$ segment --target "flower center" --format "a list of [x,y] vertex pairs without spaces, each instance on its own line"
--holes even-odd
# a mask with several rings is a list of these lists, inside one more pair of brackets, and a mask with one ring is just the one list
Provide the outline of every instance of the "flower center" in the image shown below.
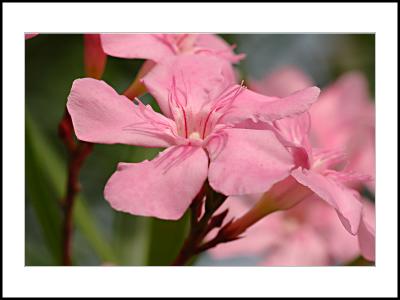
[[199,132],[195,131],[196,132],[193,132],[190,134],[189,139],[200,140],[202,140]]
[[172,85],[168,97],[169,108],[173,119],[175,121],[178,135],[194,143],[203,142],[206,138],[220,129],[230,126],[229,124],[221,124],[220,120],[229,110],[232,106],[234,101],[237,96],[244,88],[243,83],[240,86],[230,85],[224,89],[210,102],[205,103],[194,111],[193,107],[190,103],[197,100],[188,100],[192,96],[186,91],[177,88],[175,78],[173,78]]

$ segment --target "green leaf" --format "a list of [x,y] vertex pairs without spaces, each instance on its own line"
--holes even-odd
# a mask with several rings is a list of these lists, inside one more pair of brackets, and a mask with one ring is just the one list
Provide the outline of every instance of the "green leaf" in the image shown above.
[[374,266],[375,264],[376,263],[367,260],[361,256],[359,256],[352,261],[346,264],[346,266]]
[[78,196],[75,203],[74,212],[74,221],[77,227],[88,241],[91,246],[96,253],[103,262],[112,263],[116,263],[117,259],[113,253],[112,248],[102,235],[100,231],[97,228],[96,223],[89,210],[87,206],[86,201],[82,196]]
[[152,218],[151,220],[149,236],[149,250],[147,260],[147,265],[154,266],[167,266],[171,264],[182,246],[187,234],[189,225],[189,215],[187,212],[184,217],[177,221],[169,221]]
[[39,159],[40,155],[38,141],[35,136],[30,125],[29,127],[30,122],[27,119],[26,126],[26,133],[25,137],[26,141],[25,156],[26,182],[26,187],[27,199],[32,206],[35,212],[43,233],[44,239],[51,254],[51,260],[50,264],[58,264],[61,259],[61,213],[60,206],[54,198],[55,192],[44,177],[42,172],[43,164]]
[[113,229],[113,243],[116,254],[121,265],[145,265],[148,251],[149,241],[149,232],[150,218],[144,217],[140,217],[120,212],[116,212]]
[[[33,201],[36,211],[41,213],[38,217],[42,219],[41,223],[44,231],[54,236],[55,241],[52,241],[52,247],[56,248],[55,244],[61,245],[61,210],[57,201],[62,198],[65,193],[66,175],[66,166],[53,150],[40,131],[28,112],[26,112],[27,154],[31,153],[29,158],[26,159],[26,170],[28,178],[28,198]],[[78,230],[80,230],[88,241],[92,248],[102,261],[115,262],[115,258],[109,244],[98,230],[94,220],[87,207],[86,202],[83,196],[79,195],[76,200],[74,210],[74,222]],[[46,216],[42,211],[45,211],[52,209]],[[45,200],[40,200],[42,194],[46,196]],[[46,221],[47,216],[52,222]],[[57,246],[58,252],[61,246]]]

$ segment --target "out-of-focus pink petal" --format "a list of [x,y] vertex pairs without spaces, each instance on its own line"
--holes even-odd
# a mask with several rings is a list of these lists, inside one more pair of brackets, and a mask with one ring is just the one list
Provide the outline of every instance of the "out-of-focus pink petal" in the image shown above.
[[351,235],[344,227],[338,217],[333,207],[317,197],[312,197],[305,200],[293,208],[287,211],[287,216],[301,220],[303,224],[299,226],[308,226],[313,227],[320,237],[325,245],[332,264],[343,265],[355,259],[359,254],[359,248],[356,236]]
[[38,35],[40,33],[33,33],[29,34],[25,34],[25,40],[30,39]]
[[363,213],[358,234],[358,240],[361,252],[364,258],[371,261],[375,261],[375,207],[370,203],[366,200],[364,200]]
[[136,105],[124,96],[118,95],[116,91],[103,81],[90,78],[79,79],[74,81],[68,100],[67,107],[72,119],[76,135],[81,140],[97,143],[113,144],[118,143],[151,147],[167,147],[173,143],[175,138],[172,132],[174,129],[175,123],[160,114],[153,111],[150,106]]
[[335,208],[341,221],[347,230],[354,235],[358,232],[362,210],[362,205],[357,196],[356,191],[350,189],[342,185],[327,177],[306,169],[298,168],[291,173],[294,178],[300,183],[308,187],[322,199]]
[[262,264],[270,266],[318,266],[329,265],[330,262],[325,243],[314,229],[307,226],[303,226],[292,235],[283,240],[281,244],[267,254],[265,260]]
[[230,111],[222,118],[222,122],[229,123],[238,123],[243,120],[250,119],[264,121],[273,121],[292,116],[298,115],[308,110],[311,105],[317,100],[320,90],[316,87],[310,87],[292,94],[284,98],[270,97],[262,95],[246,89],[238,94]]
[[84,54],[85,70],[86,76],[91,77],[96,79],[100,79],[103,75],[107,59],[107,57],[102,48],[99,34],[84,34]]
[[259,81],[253,80],[250,81],[249,86],[252,90],[266,95],[280,97],[285,97],[297,91],[308,87],[313,86],[313,81],[303,72],[297,68],[293,66],[285,66],[269,74]]
[[173,50],[167,44],[162,42],[155,34],[101,34],[102,45],[105,53],[111,56],[132,59],[136,58],[141,59],[149,59],[158,62],[174,54]]
[[209,53],[217,56],[227,60],[235,64],[246,56],[243,54],[235,54],[233,51],[233,47],[226,42],[218,36],[214,34],[196,34],[195,46],[197,49],[196,53],[205,53],[205,54]]
[[[339,149],[327,149],[313,148],[312,166],[313,170],[317,170],[322,173],[323,172],[334,172],[334,168],[338,166],[343,167],[346,162],[347,164],[347,153]],[[340,176],[343,172],[335,172]]]
[[[351,261],[359,255],[359,249],[357,238],[346,231],[337,216],[336,210],[322,200],[315,197],[310,197],[289,210],[276,212],[262,219],[244,232],[243,238],[229,243],[219,245],[208,252],[215,258],[220,259],[233,257],[258,255],[265,258],[262,264],[271,265],[282,265],[286,266],[295,265],[341,265]],[[240,217],[260,199],[261,195],[247,195],[245,196],[232,196],[228,198],[220,210],[229,209],[227,220]]]
[[261,193],[267,190],[275,183],[283,179],[289,175],[290,170],[293,166],[293,162],[289,153],[271,131],[240,129],[225,129],[221,135],[210,140],[207,147],[211,160],[209,174],[209,180],[212,187],[218,191],[228,195],[235,195]]
[[194,198],[200,190],[207,177],[208,159],[206,154],[202,148],[187,146],[174,146],[164,151],[156,158],[151,161],[146,161],[139,163],[120,163],[117,170],[112,176],[107,183],[104,191],[104,195],[106,199],[114,209],[136,215],[158,217],[156,218],[176,220],[180,218],[185,212]]
[[[363,183],[371,190],[369,191],[375,192],[375,173],[376,175],[375,167],[375,143],[374,136],[367,134],[362,138],[361,136],[353,137],[358,139],[358,143],[351,142],[350,145],[354,145],[348,149],[349,155],[349,162],[347,166],[346,165],[346,170],[355,170],[361,173],[370,175],[371,179],[367,182]],[[362,135],[362,133],[359,134]]]
[[313,133],[317,138],[317,142],[321,143],[320,147],[337,147],[339,142],[343,139],[347,139],[349,134],[351,135],[352,130],[350,130],[352,126],[356,126],[353,131],[362,124],[372,126],[374,126],[374,120],[370,119],[374,117],[373,103],[370,100],[368,92],[368,86],[366,78],[360,73],[356,72],[351,72],[342,76],[333,84],[321,92],[320,100],[310,109],[313,124],[317,124],[316,128],[313,127]]
[[[243,238],[227,243],[221,244],[214,248],[210,249],[209,253],[217,259],[230,258],[230,257],[241,256],[264,255],[267,249],[271,248],[281,243],[281,239],[285,237],[284,214],[283,212],[276,212],[262,219],[258,222],[249,228],[242,234]],[[221,212],[226,209],[229,209],[228,214],[224,220],[228,221],[233,218],[239,218],[248,211],[252,204],[254,204],[261,198],[262,194],[252,194],[254,195],[234,196],[229,196],[219,210]]]
[[[374,105],[370,98],[368,90],[368,84],[366,79],[360,72],[351,72],[343,75],[337,81],[322,92],[320,99],[310,110],[313,125],[311,133],[312,138],[320,148],[336,148],[341,147],[345,149],[348,154],[348,158],[349,162],[348,169],[367,174],[374,177],[375,173],[375,112]],[[368,186],[373,190],[373,181]]]
[[371,176],[354,172],[339,171],[331,170],[327,170],[323,172],[322,173],[326,176],[328,176],[333,179],[337,182],[339,182],[347,186],[352,188],[355,186],[359,186],[360,183],[367,183],[372,180]]
[[232,85],[234,81],[234,75],[231,67],[229,63],[216,57],[199,55],[182,55],[166,59],[157,65],[143,78],[143,82],[149,91],[157,100],[163,113],[168,116],[172,115],[169,105],[169,94],[174,91],[174,98],[178,98],[182,106],[194,113],[198,112],[204,107],[213,103],[214,101],[223,90]]

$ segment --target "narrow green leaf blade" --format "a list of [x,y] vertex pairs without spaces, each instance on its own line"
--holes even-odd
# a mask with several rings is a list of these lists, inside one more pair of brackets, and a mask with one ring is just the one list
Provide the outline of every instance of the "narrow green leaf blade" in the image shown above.
[[189,220],[189,215],[185,213],[184,217],[177,221],[169,221],[152,218],[151,221],[150,230],[149,251],[147,259],[147,265],[154,266],[167,266],[171,264],[182,246],[188,232]]
[[[43,180],[47,179],[46,187],[50,190],[50,186],[54,191],[49,197],[50,207],[60,206],[57,201],[65,194],[66,172],[66,167],[47,141],[38,128],[28,112],[26,112],[27,133],[29,133],[29,141],[33,143],[35,157],[40,160],[40,174],[32,174],[31,176],[37,176]],[[77,229],[80,230],[88,241],[92,248],[102,261],[115,262],[115,258],[110,245],[98,230],[93,217],[87,207],[84,197],[81,195],[77,197],[74,210],[74,219]],[[57,243],[61,244],[61,227],[51,226],[54,236],[58,237]],[[39,169],[35,166],[28,165],[29,162],[27,158],[27,174]],[[39,201],[36,203],[39,209],[43,209],[48,204]],[[61,225],[61,217],[60,208],[58,207],[59,213],[57,216],[58,221]],[[46,231],[49,224],[42,223]]]
[[49,183],[43,175],[43,168],[45,167],[38,157],[40,157],[37,146],[37,141],[35,138],[30,126],[26,123],[26,137],[25,160],[26,182],[26,196],[33,208],[43,233],[44,239],[52,257],[49,263],[55,265],[59,263],[61,259],[61,213],[59,205],[54,197],[55,193],[54,189],[52,189]]

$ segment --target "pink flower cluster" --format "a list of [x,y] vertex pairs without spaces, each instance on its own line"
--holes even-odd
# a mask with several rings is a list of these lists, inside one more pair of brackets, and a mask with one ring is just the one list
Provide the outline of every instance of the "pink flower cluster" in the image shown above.
[[[324,265],[341,264],[351,261],[361,254],[368,260],[375,261],[375,208],[371,202],[361,197],[358,192],[365,188],[374,191],[375,158],[374,113],[373,103],[369,98],[366,80],[360,73],[352,72],[344,75],[322,92],[318,100],[306,114],[289,119],[279,120],[270,125],[297,157],[300,167],[292,171],[292,178],[278,183],[263,195],[251,195],[230,197],[223,208],[229,207],[231,215],[245,214],[260,198],[259,205],[268,205],[267,209],[273,209],[272,202],[281,211],[261,220],[246,232],[248,238],[219,246],[211,251],[212,256],[219,258],[252,254],[266,258],[261,262],[266,265]],[[262,93],[283,97],[299,89],[312,85],[312,80],[295,67],[284,67],[266,76],[262,81],[253,81],[249,84],[253,89]],[[292,190],[291,194],[281,194],[283,190]],[[294,207],[283,212],[282,208]],[[334,215],[337,211],[339,218]],[[255,215],[247,214],[251,218]]]
[[364,201],[357,190],[364,185],[373,190],[374,110],[368,99],[364,79],[357,73],[346,75],[322,93],[318,102],[319,91],[306,76],[293,69],[286,69],[270,76],[263,82],[250,82],[250,89],[237,82],[237,76],[233,65],[245,57],[233,51],[233,47],[217,36],[210,34],[102,34],[98,39],[105,54],[122,58],[147,60],[139,80],[156,100],[162,113],[157,112],[137,98],[133,100],[119,94],[106,82],[91,78],[76,79],[72,86],[67,105],[77,137],[81,140],[94,143],[113,144],[119,143],[137,146],[166,148],[155,159],[138,163],[120,163],[104,188],[104,197],[114,209],[132,214],[174,220],[182,217],[207,180],[214,190],[229,197],[224,205],[232,217],[239,218],[235,229],[246,236],[242,239],[221,245],[212,250],[212,254],[219,257],[239,254],[266,253],[265,263],[284,265],[340,263],[353,257],[360,251],[368,260],[374,260],[374,210],[372,205]]

